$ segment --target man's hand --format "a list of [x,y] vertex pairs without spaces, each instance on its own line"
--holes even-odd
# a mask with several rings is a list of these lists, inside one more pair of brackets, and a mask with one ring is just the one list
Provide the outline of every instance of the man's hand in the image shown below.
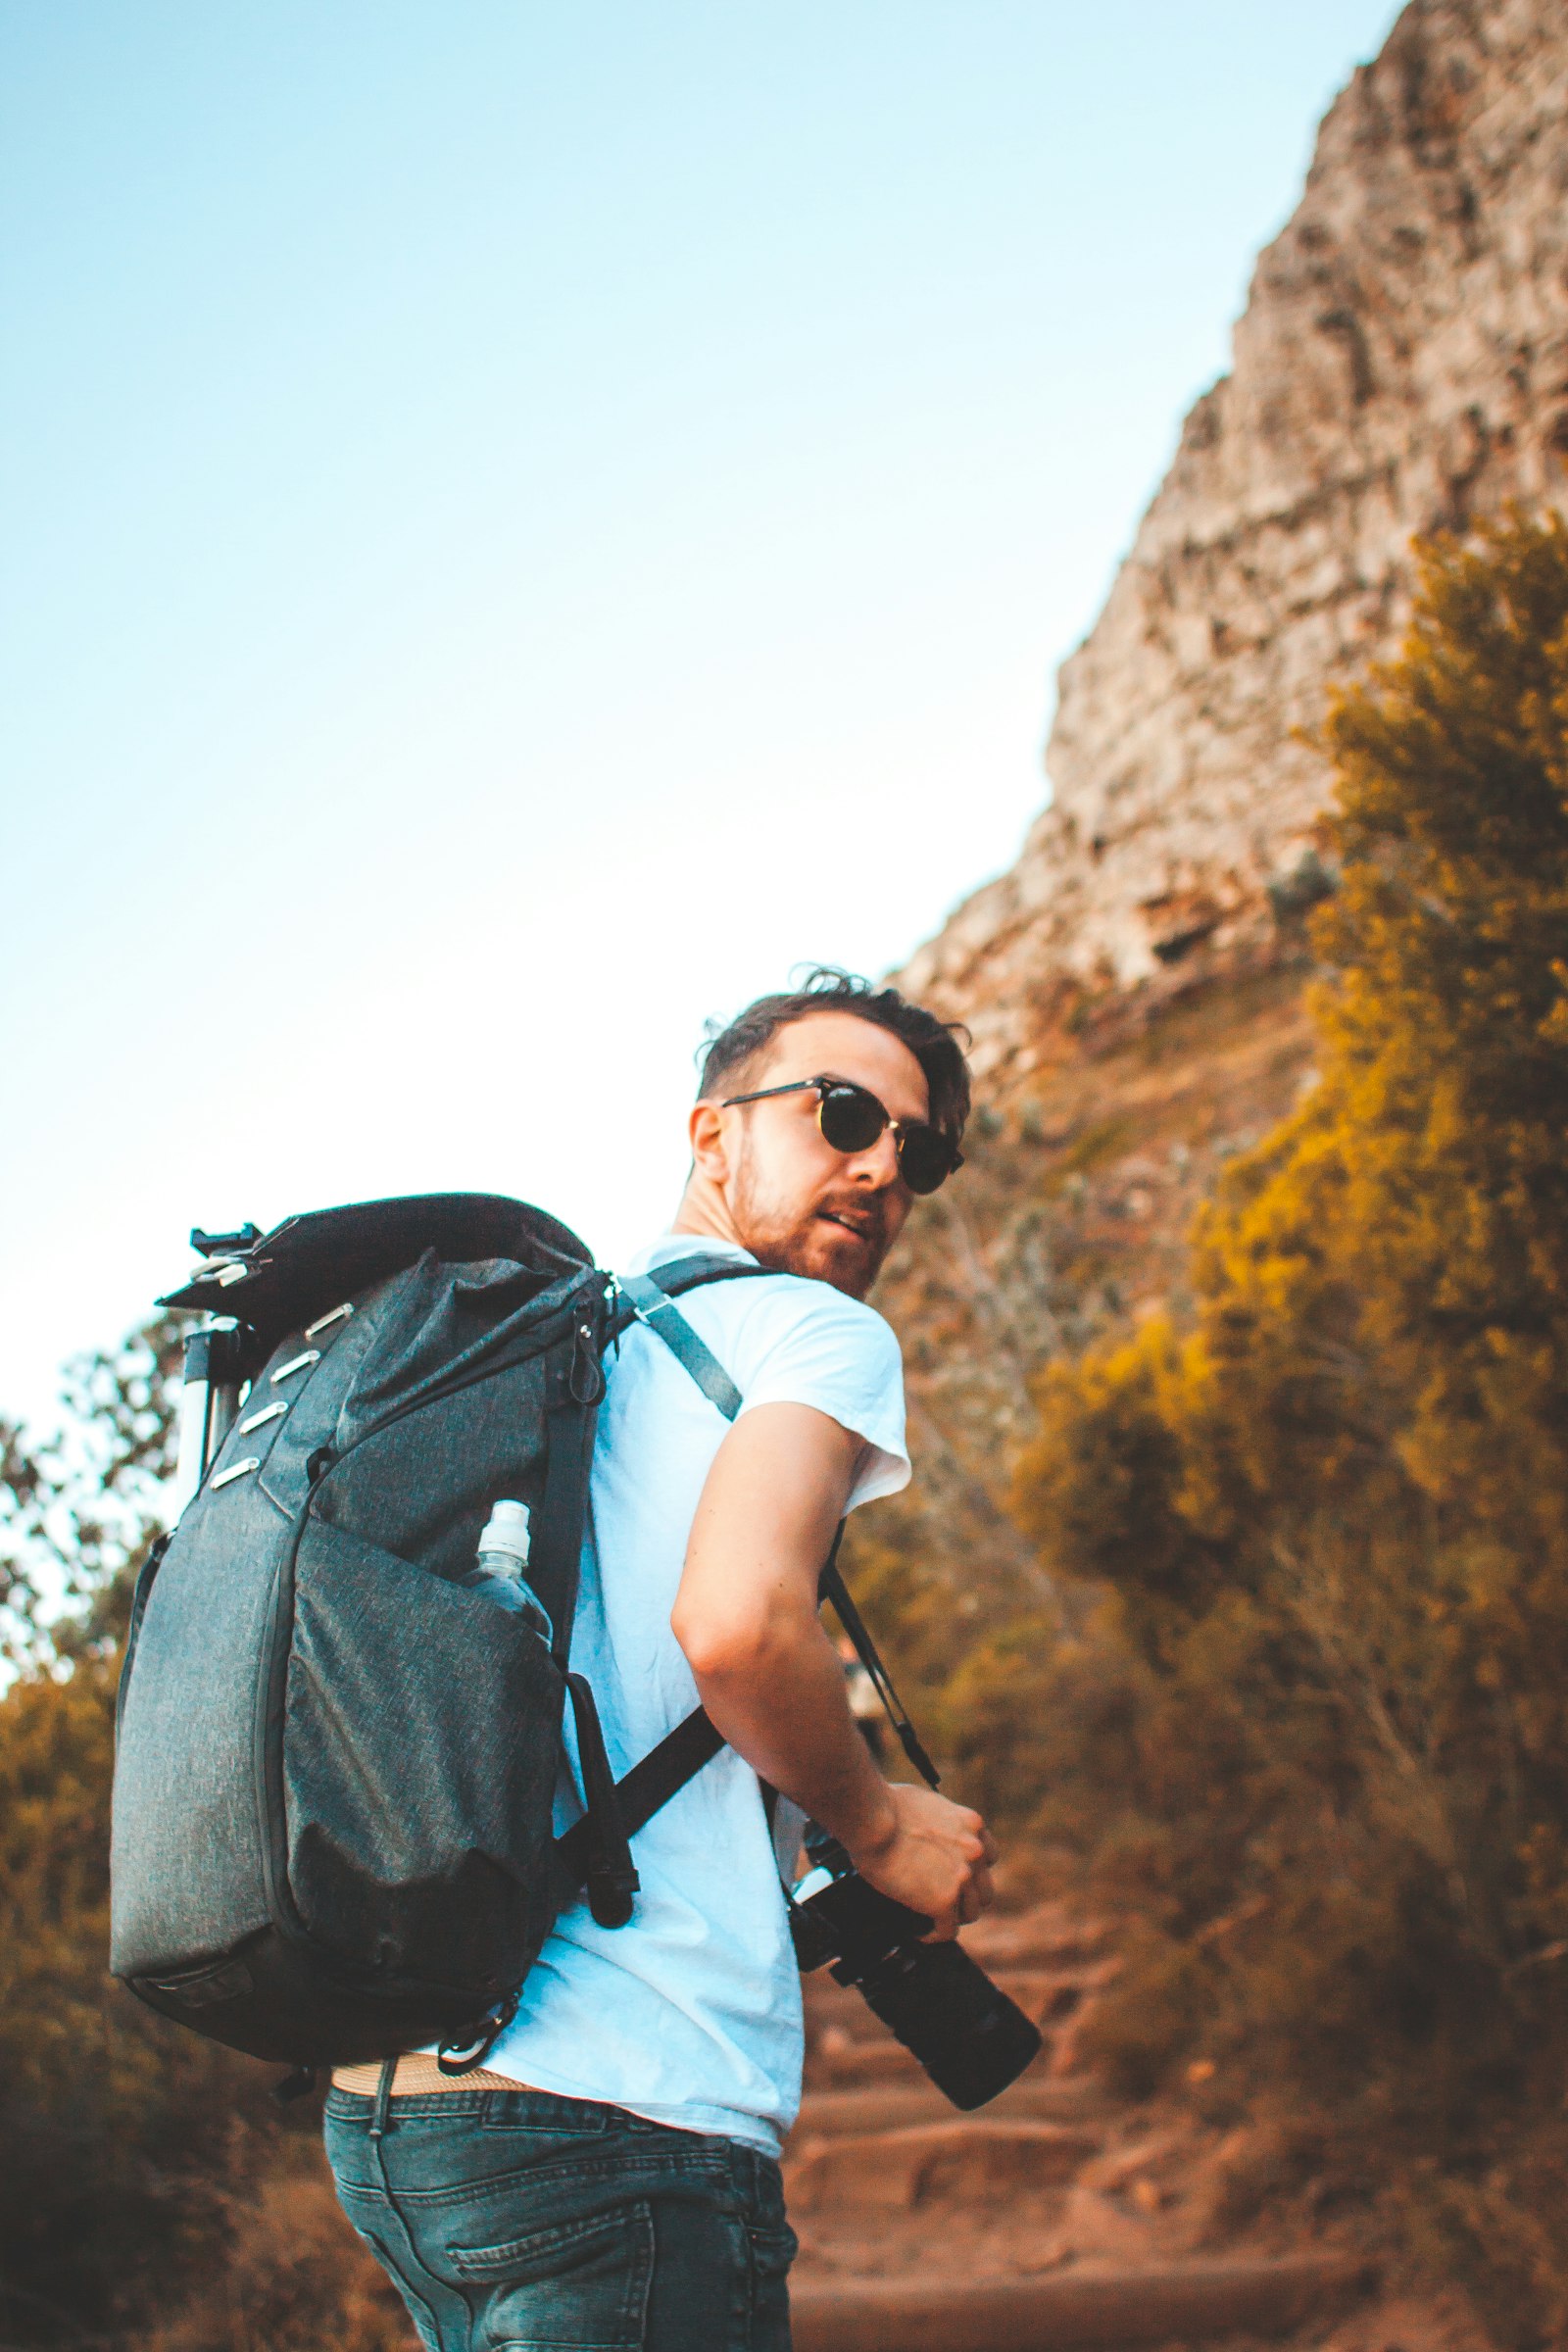
[[861,1442],[829,1417],[805,1404],[762,1404],[741,1416],[717,1451],[695,1518],[672,1624],[710,1717],[724,1738],[755,1769],[841,1841],[864,1877],[881,1891],[933,1919],[933,1937],[951,1937],[992,1900],[990,1866],[996,1851],[978,1814],[926,1789],[885,1782],[851,1714],[841,1662],[817,1618],[817,1578],[854,1483]]
[[862,1838],[848,1850],[859,1873],[882,1893],[933,1919],[930,1940],[952,1939],[960,1926],[973,1922],[994,1899],[990,1866],[996,1857],[996,1847],[979,1814],[922,1787],[888,1784],[891,1818],[881,1832]]

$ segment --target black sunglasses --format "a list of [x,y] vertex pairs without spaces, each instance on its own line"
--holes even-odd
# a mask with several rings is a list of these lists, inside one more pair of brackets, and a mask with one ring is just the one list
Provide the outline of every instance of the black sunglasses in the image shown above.
[[900,1176],[912,1194],[933,1194],[964,1161],[953,1141],[931,1124],[894,1120],[876,1096],[857,1084],[819,1076],[722,1100],[723,1108],[811,1089],[818,1094],[817,1125],[825,1141],[840,1153],[856,1154],[869,1150],[889,1127],[893,1131]]

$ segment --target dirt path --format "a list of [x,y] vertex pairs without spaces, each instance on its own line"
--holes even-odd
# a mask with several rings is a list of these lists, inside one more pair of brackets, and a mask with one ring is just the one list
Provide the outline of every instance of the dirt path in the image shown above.
[[1105,1935],[1050,1906],[970,1931],[966,1945],[1043,2029],[1047,2047],[1026,2077],[976,2116],[956,2113],[858,1997],[822,1973],[808,1979],[807,2098],[785,2157],[790,2210],[803,2245],[792,2286],[797,2352],[1056,2352],[1069,2346],[1215,2345],[1240,2338],[1285,2340],[1315,2352],[1485,2352],[1482,2340],[1456,2316],[1392,2293],[1353,2243],[1230,2223],[1237,2167],[1248,2160],[1245,2133],[1220,2134],[1195,2115],[1119,2103],[1098,2086],[1077,2056],[1082,2023],[1115,1965]]

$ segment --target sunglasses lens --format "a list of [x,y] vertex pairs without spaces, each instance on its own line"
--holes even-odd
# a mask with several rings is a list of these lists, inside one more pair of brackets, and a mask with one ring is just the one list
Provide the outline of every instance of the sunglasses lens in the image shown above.
[[941,1186],[955,1165],[952,1150],[946,1138],[936,1128],[914,1127],[906,1130],[901,1139],[899,1153],[900,1170],[909,1191],[917,1195],[930,1195]]
[[[869,1150],[888,1128],[888,1115],[881,1102],[866,1090],[846,1083],[831,1087],[820,1097],[819,1123],[823,1139],[836,1151],[854,1154]],[[900,1175],[912,1194],[923,1195],[934,1193],[960,1162],[949,1140],[935,1127],[917,1124],[905,1127],[897,1142]]]
[[861,1152],[873,1146],[887,1125],[886,1112],[874,1097],[858,1087],[844,1085],[831,1088],[822,1097],[819,1116],[820,1130],[824,1139],[834,1150],[848,1153]]

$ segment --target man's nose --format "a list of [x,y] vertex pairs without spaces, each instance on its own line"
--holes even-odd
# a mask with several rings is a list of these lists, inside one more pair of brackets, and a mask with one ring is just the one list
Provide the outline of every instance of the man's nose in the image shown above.
[[897,1140],[891,1125],[863,1152],[856,1155],[851,1164],[850,1172],[853,1179],[868,1189],[886,1189],[899,1180],[900,1172],[897,1153]]

